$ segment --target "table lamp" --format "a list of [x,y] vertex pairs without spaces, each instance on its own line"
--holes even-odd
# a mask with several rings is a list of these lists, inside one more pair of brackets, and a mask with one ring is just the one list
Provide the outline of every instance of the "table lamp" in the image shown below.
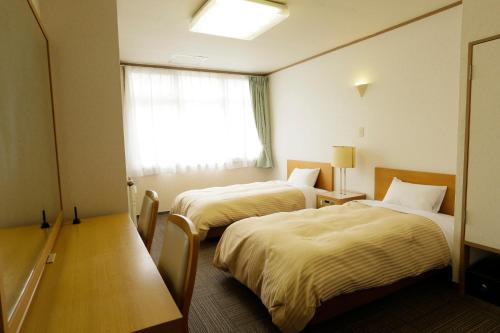
[[333,151],[331,165],[332,167],[339,168],[340,176],[340,192],[341,196],[346,194],[346,168],[355,168],[355,147],[347,146],[333,146]]

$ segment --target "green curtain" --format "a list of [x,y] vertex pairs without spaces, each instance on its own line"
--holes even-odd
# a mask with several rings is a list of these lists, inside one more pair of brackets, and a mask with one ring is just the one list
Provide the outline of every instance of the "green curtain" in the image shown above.
[[268,77],[258,76],[253,76],[249,79],[255,122],[259,138],[263,147],[263,150],[260,156],[257,160],[256,166],[262,168],[273,168],[273,163],[271,141],[271,127],[269,105],[269,90]]

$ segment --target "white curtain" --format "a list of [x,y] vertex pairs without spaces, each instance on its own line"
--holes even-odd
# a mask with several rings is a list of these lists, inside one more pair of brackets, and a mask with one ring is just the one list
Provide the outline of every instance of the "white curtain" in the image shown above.
[[187,71],[125,66],[124,119],[127,171],[129,176],[140,176],[156,174],[163,172],[175,172],[188,169],[231,168],[253,166],[262,149],[257,133],[253,116],[248,77],[244,76]]

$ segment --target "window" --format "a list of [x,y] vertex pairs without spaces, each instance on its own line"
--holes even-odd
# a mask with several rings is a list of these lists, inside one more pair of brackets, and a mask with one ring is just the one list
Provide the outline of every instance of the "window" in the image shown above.
[[124,114],[127,167],[129,175],[139,176],[190,169],[223,168],[252,167],[262,150],[255,124],[249,86],[249,78],[245,76],[125,66],[125,101]]

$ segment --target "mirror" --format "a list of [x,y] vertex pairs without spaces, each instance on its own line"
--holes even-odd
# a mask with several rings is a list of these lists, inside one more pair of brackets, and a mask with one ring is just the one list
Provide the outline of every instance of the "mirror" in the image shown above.
[[42,210],[45,210],[47,221],[53,224],[61,210],[61,205],[58,174],[48,53],[48,43],[28,0],[1,0],[0,5],[0,215],[0,299],[2,303],[4,321],[10,320],[30,276],[44,246],[51,229],[41,229]]

